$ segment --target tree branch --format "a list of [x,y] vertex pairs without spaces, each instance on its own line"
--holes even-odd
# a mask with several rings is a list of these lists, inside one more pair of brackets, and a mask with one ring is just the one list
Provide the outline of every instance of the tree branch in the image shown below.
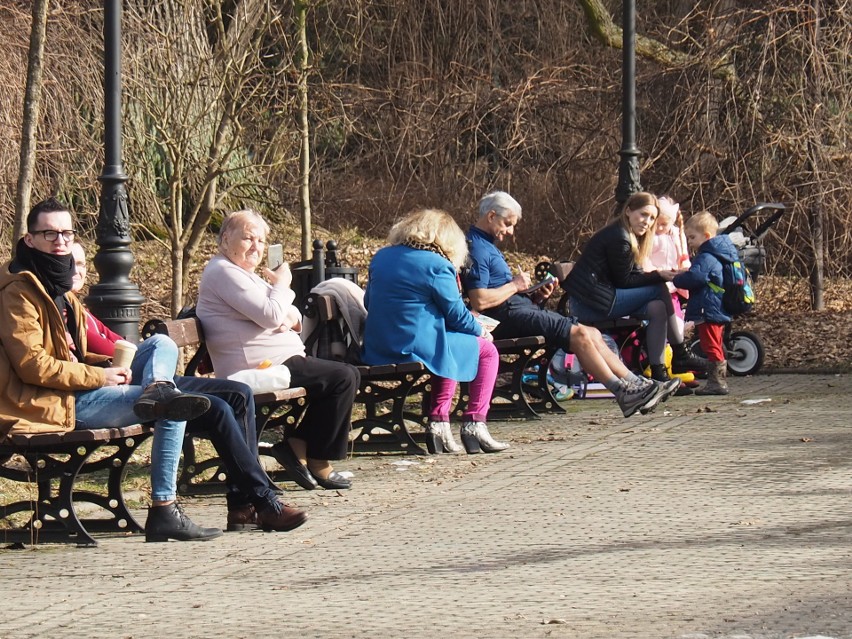
[[[677,68],[700,65],[707,66],[713,76],[728,83],[739,94],[739,82],[733,64],[726,52],[707,61],[693,55],[677,51],[654,39],[636,34],[636,52],[639,56],[654,61],[667,68]],[[623,29],[617,26],[601,0],[577,0],[585,14],[590,33],[604,45],[618,49],[623,48]]]

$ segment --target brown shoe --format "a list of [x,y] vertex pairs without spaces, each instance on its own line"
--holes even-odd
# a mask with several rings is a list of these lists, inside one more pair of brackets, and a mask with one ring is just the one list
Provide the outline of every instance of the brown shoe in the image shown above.
[[307,517],[305,513],[294,508],[284,504],[278,501],[278,510],[272,506],[265,508],[257,513],[257,525],[265,531],[287,531],[292,530],[302,525],[307,521]]
[[256,528],[258,524],[257,512],[254,505],[250,504],[240,508],[232,509],[228,511],[226,530],[230,532],[250,530]]

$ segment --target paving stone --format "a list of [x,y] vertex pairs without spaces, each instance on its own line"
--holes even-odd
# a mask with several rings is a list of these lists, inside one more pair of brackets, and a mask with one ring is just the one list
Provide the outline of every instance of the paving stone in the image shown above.
[[[498,455],[405,458],[391,455],[357,456],[338,465],[356,475],[351,491],[286,491],[285,500],[307,510],[310,520],[291,533],[234,532],[209,543],[146,544],[140,536],[103,536],[94,550],[52,546],[0,551],[4,600],[0,637],[256,637],[261,635],[336,638],[456,637],[753,639],[852,638],[852,569],[850,497],[852,493],[851,377],[827,375],[774,375],[731,379],[732,395],[723,398],[675,397],[649,416],[624,419],[611,400],[571,401],[567,415],[526,422],[495,422],[490,427],[496,438],[512,441],[512,448]],[[186,500],[186,510],[199,525],[224,525],[225,507],[222,496]],[[743,400],[772,399],[748,406]]]

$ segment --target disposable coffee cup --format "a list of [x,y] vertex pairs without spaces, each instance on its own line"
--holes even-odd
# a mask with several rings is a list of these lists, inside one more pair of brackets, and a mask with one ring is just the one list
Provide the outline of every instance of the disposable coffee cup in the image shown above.
[[137,346],[129,341],[123,340],[119,340],[114,343],[115,349],[112,361],[114,367],[123,368],[129,368],[137,350]]

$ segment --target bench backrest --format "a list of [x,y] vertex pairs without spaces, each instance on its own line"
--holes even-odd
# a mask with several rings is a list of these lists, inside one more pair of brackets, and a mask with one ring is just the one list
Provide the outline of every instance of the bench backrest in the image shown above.
[[195,376],[195,374],[212,372],[212,367],[204,340],[204,336],[201,322],[195,316],[190,318],[158,322],[154,328],[154,332],[166,335],[173,339],[179,348],[196,347],[195,352],[186,366],[184,372],[185,376]]
[[166,321],[163,322],[156,332],[164,334],[174,340],[178,347],[197,346],[201,344],[204,340],[202,327],[200,321],[196,318],[189,318]]
[[[178,347],[197,347],[196,352],[185,367],[184,375],[191,376],[213,372],[204,340],[202,325],[196,316],[189,318],[158,322],[152,330],[156,333],[165,334],[173,339]],[[255,395],[255,400],[257,405],[271,404],[306,396],[306,389],[299,387],[290,388]]]

